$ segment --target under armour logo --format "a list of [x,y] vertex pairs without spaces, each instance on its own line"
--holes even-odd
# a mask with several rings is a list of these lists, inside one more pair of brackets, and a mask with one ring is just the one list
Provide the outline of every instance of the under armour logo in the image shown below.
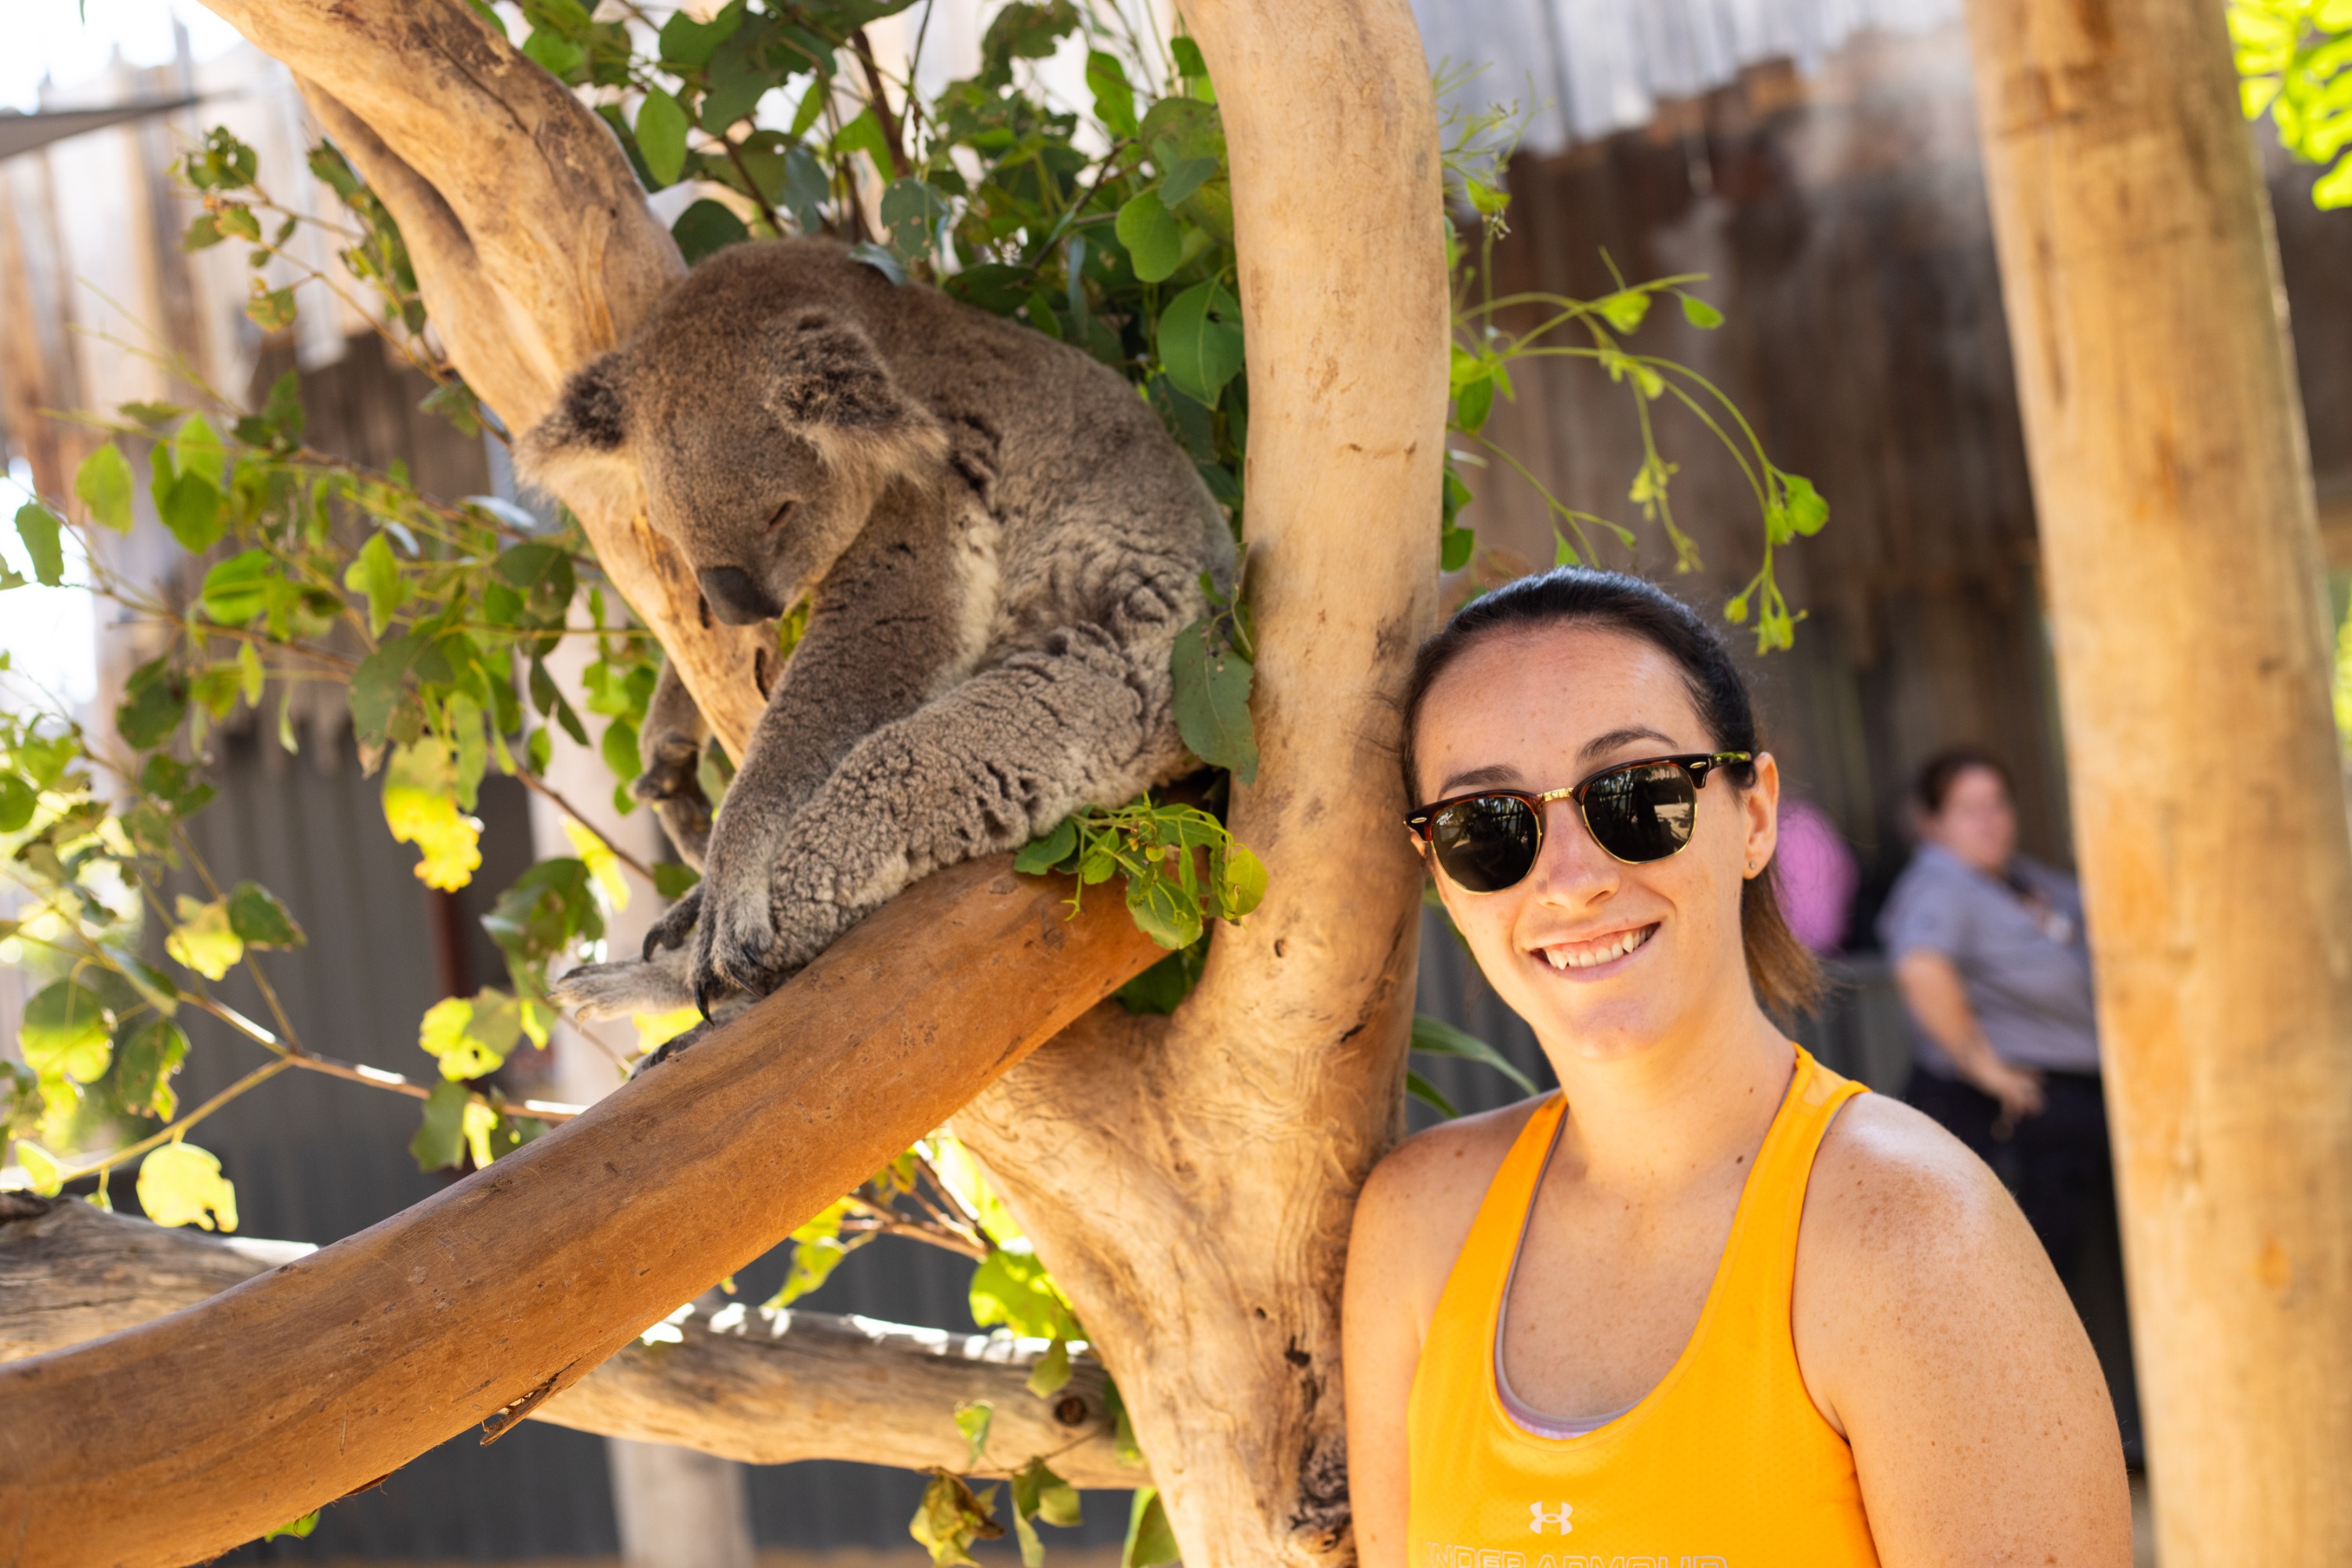
[[1573,1527],[1570,1521],[1573,1506],[1564,1501],[1559,1505],[1556,1512],[1548,1512],[1543,1503],[1539,1501],[1530,1504],[1531,1519],[1530,1532],[1540,1534],[1548,1524],[1556,1526],[1558,1533],[1564,1535],[1572,1531]]

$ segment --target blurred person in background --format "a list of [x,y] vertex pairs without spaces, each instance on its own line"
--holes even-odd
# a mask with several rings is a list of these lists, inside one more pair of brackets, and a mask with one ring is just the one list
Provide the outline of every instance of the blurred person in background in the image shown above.
[[2010,777],[2000,761],[1977,748],[1959,746],[1932,757],[1918,774],[1914,803],[1922,843],[1891,890],[1877,927],[1914,1028],[1916,1066],[1906,1096],[2001,1173],[2062,1274],[2074,1265],[2095,1203],[2107,1203],[2108,1136],[2081,894],[2073,877],[2016,853],[2017,822]]

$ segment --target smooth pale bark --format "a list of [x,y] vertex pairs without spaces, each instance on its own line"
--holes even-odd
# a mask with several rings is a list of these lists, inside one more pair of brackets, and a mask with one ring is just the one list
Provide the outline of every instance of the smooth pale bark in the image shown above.
[[[1026,1381],[1048,1342],[923,1329],[797,1310],[772,1314],[706,1296],[674,1343],[628,1345],[575,1385],[532,1410],[530,1418],[635,1441],[690,1447],[707,1454],[763,1465],[826,1458],[917,1468],[965,1467],[969,1449],[948,1416],[961,1405],[988,1402],[994,1412],[986,1474],[1017,1468],[1033,1454],[1055,1454],[1057,1471],[1081,1488],[1121,1488],[1148,1483],[1148,1472],[1118,1464],[1102,1366],[1086,1356],[1074,1361],[1070,1382],[1048,1399],[1029,1394]],[[0,1363],[47,1352],[159,1319],[317,1249],[302,1244],[211,1235],[103,1213],[80,1201],[0,1193]]]
[[79,1347],[0,1367],[0,1534],[15,1564],[179,1564],[216,1553],[373,1481],[471,1425],[511,1422],[577,1382],[669,1311],[752,1259],[938,1124],[1028,1052],[1160,955],[1114,900],[1100,898],[1069,920],[1062,879],[1019,878],[998,857],[939,872],[885,907],[752,1011],[551,1132],[401,1215],[172,1317]]
[[2352,851],[2328,700],[2328,632],[2307,455],[2266,205],[2216,0],[2111,0],[2100,5],[1971,0],[1969,15],[1991,201],[2044,552],[2080,855],[2095,960],[2159,1551],[2168,1568],[2352,1561]]
[[1115,1370],[1189,1566],[1345,1562],[1351,1554],[1339,1363],[1339,1288],[1355,1192],[1399,1129],[1422,879],[1401,826],[1395,706],[1412,653],[1433,619],[1448,324],[1436,118],[1419,39],[1404,0],[1294,0],[1281,6],[1190,0],[1183,11],[1216,81],[1231,155],[1250,384],[1247,583],[1261,652],[1253,707],[1264,760],[1255,786],[1235,786],[1231,826],[1269,863],[1268,900],[1241,929],[1218,928],[1202,983],[1172,1021],[1095,1014],[988,1093],[955,1123],[1000,1184]]

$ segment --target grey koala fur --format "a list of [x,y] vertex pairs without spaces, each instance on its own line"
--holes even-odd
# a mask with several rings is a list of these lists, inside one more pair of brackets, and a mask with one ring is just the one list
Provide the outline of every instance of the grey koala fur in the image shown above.
[[1221,510],[1152,411],[1118,374],[1084,354],[921,285],[898,285],[826,240],[773,240],[721,250],[682,279],[626,344],[581,369],[517,452],[525,477],[570,494],[598,489],[630,505],[640,483],[652,526],[681,548],[698,574],[708,612],[734,623],[768,619],[807,597],[807,630],[778,679],[715,821],[694,780],[706,727],[680,682],[666,670],[641,737],[646,773],[636,786],[705,878],[647,938],[645,961],[586,966],[564,977],[556,998],[590,1017],[744,1000],[773,988],[859,919],[929,870],[1024,843],[1083,805],[1115,805],[1192,766],[1173,721],[1171,655],[1177,633],[1205,612],[1202,574],[1229,589],[1234,549]]

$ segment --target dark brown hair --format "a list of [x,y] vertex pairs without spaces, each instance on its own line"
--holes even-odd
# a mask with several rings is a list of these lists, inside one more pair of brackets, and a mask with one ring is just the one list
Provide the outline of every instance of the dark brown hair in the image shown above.
[[1992,773],[2001,783],[2006,793],[2014,800],[2014,783],[2006,766],[1985,749],[1969,744],[1961,744],[1937,752],[1923,764],[1913,786],[1916,804],[1930,818],[1941,813],[1955,784],[1963,774],[1979,769]]
[[[1404,698],[1402,759],[1407,799],[1418,801],[1416,729],[1422,708],[1437,678],[1472,647],[1492,635],[1586,625],[1636,638],[1661,650],[1677,664],[1701,723],[1717,750],[1761,752],[1748,688],[1719,637],[1696,612],[1650,583],[1623,574],[1567,566],[1515,581],[1463,606],[1417,653]],[[1763,1006],[1785,1020],[1811,1011],[1820,1003],[1825,983],[1817,959],[1789,930],[1779,904],[1775,872],[1769,869],[1745,881],[1739,908],[1743,950],[1751,983]],[[1744,764],[1721,770],[1738,789],[1754,784],[1754,768]]]

